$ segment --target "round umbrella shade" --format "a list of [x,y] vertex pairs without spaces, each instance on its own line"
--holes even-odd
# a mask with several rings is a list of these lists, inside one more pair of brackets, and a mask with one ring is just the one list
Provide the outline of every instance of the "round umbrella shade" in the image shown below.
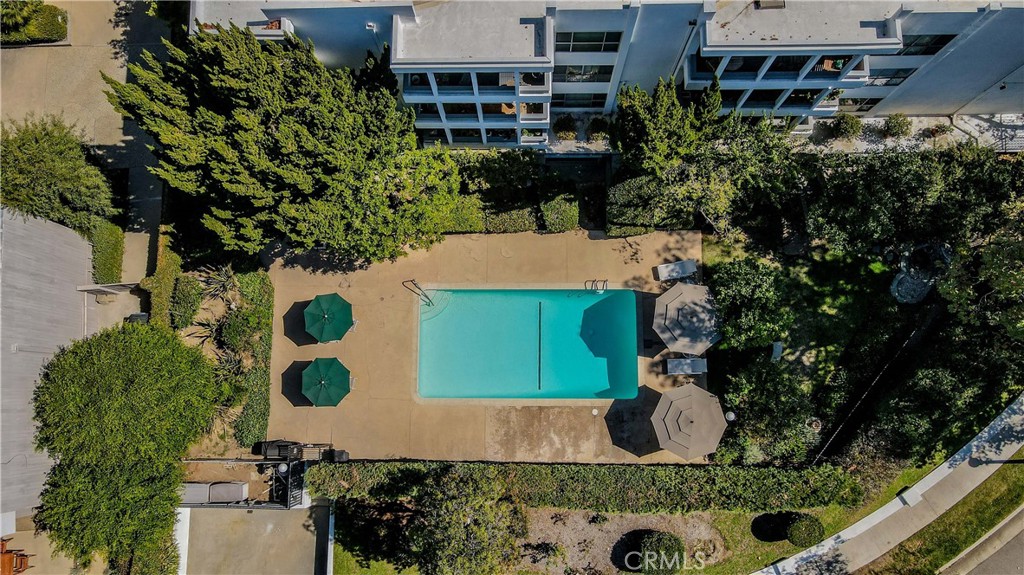
[[305,330],[320,342],[326,342],[340,340],[351,328],[353,324],[352,308],[350,303],[336,293],[317,295],[307,306],[304,312]]
[[706,286],[682,283],[678,283],[657,298],[653,328],[670,350],[691,355],[700,355],[721,338],[716,327],[717,321],[709,291]]
[[336,406],[350,391],[350,372],[337,358],[317,358],[302,373],[302,393],[316,406]]
[[651,419],[661,447],[670,451],[687,460],[691,460],[715,452],[727,425],[717,397],[696,385],[689,384],[664,393],[657,406]]

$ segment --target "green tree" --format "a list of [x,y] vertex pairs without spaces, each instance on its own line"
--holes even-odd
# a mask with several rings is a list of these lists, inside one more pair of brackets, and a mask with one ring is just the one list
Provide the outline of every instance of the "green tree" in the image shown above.
[[425,575],[459,575],[467,573],[490,575],[506,572],[519,561],[517,539],[526,535],[526,520],[521,506],[507,498],[505,480],[499,476],[496,469],[487,468],[473,472],[460,467],[453,467],[432,475],[419,490],[414,502],[419,515],[409,529],[409,535],[420,570]]
[[660,79],[652,95],[637,86],[623,87],[617,98],[618,110],[613,123],[613,145],[622,155],[623,166],[632,174],[661,176],[679,165],[684,155],[693,149],[699,137],[692,125],[692,114],[680,105],[673,80]]
[[274,240],[283,240],[300,252],[320,246],[334,256],[350,260],[378,261],[403,255],[406,246],[419,247],[437,241],[456,199],[458,177],[455,166],[445,151],[416,151],[412,111],[400,108],[388,90],[377,87],[379,62],[364,74],[367,87],[360,90],[350,70],[328,70],[314,55],[312,46],[289,37],[284,43],[260,43],[251,32],[233,26],[190,36],[181,49],[165,41],[168,57],[163,63],[146,51],[140,64],[129,64],[131,80],[123,84],[106,76],[111,102],[118,111],[133,119],[158,142],[156,174],[173,190],[199,198],[203,225],[217,234],[225,249],[256,253]]
[[30,117],[21,122],[8,121],[3,124],[0,139],[0,170],[4,174],[0,181],[0,199],[3,205],[20,213],[47,219],[68,227],[88,236],[92,231],[96,217],[108,218],[116,214],[109,185],[100,170],[87,160],[81,135],[73,125],[68,125],[58,116],[49,115],[40,117]]
[[391,50],[389,45],[385,44],[379,57],[368,49],[364,65],[355,75],[357,86],[364,90],[384,90],[393,96],[398,96],[398,78],[390,69],[391,57]]
[[37,527],[47,533],[55,548],[86,565],[97,552],[113,565],[131,565],[139,552],[146,556],[163,546],[173,527],[178,488],[184,475],[179,463],[189,444],[208,429],[218,398],[212,367],[199,350],[185,345],[173,332],[149,324],[124,324],[79,341],[57,352],[44,367],[34,394],[36,444],[58,462],[48,475],[35,519]]
[[719,114],[721,113],[722,102],[719,79],[715,76],[710,86],[702,90],[700,98],[693,112],[695,125],[697,129],[701,131],[705,139],[713,139],[716,135],[716,128],[720,122]]
[[752,257],[724,262],[711,268],[710,281],[711,292],[714,297],[724,342],[730,347],[743,348],[768,345],[777,340],[787,331],[793,320],[793,315],[783,296],[785,279],[779,267]]
[[0,23],[3,27],[5,32],[9,30],[17,30],[25,25],[43,4],[42,0],[6,0],[0,4]]
[[917,370],[912,377],[889,402],[881,408],[879,418],[881,428],[892,450],[896,453],[910,456],[921,462],[936,450],[937,440],[966,413],[970,411],[972,401],[980,390],[970,379],[961,377],[948,369],[934,367]]

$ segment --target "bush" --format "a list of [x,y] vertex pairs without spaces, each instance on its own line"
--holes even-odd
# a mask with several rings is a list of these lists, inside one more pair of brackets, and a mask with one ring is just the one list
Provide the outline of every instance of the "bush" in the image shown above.
[[117,213],[112,203],[112,194],[108,183],[98,168],[88,162],[81,134],[74,125],[68,125],[58,116],[49,115],[38,118],[30,117],[23,122],[4,122],[0,131],[0,200],[3,205],[21,213],[49,220],[68,227],[87,237],[92,231],[96,217],[108,219]]
[[564,114],[557,117],[553,123],[552,128],[556,135],[560,140],[567,141],[577,140],[577,122],[576,118],[568,114]]
[[177,278],[172,294],[170,308],[171,324],[174,329],[179,330],[191,325],[203,302],[204,286],[198,279],[189,275],[182,275]]
[[246,399],[242,411],[233,424],[235,439],[242,447],[249,447],[266,438],[269,415],[270,369],[274,291],[269,275],[264,270],[250,273],[238,274],[237,278],[241,301],[238,308],[229,314],[220,337],[236,352],[250,354],[253,360],[252,365],[241,378]]
[[910,135],[912,125],[911,121],[906,115],[897,113],[887,117],[883,123],[882,130],[886,137],[895,138],[902,138]]
[[266,439],[269,417],[269,394],[270,386],[269,369],[264,366],[253,366],[245,375],[243,379],[246,397],[244,406],[238,418],[233,422],[234,436],[239,445],[243,447],[250,447],[255,444]]
[[686,555],[685,544],[679,537],[671,533],[660,531],[650,531],[643,536],[640,543],[640,550],[642,559],[640,572],[646,575],[675,575],[682,566]]
[[929,129],[932,137],[937,137],[941,135],[946,135],[950,134],[954,132],[954,127],[950,124],[937,124]]
[[789,542],[798,547],[805,548],[815,545],[823,540],[825,535],[825,531],[821,522],[817,517],[807,514],[801,514],[787,527],[787,538]]
[[460,194],[452,210],[448,216],[445,233],[476,233],[484,231],[484,221],[485,217],[482,200],[478,194],[469,195]]
[[636,236],[654,232],[656,230],[652,227],[608,225],[606,231],[606,236],[614,238],[619,238]]
[[649,233],[664,223],[667,218],[663,206],[663,183],[657,178],[650,175],[627,180],[611,187],[608,192],[607,211],[607,228],[609,235],[623,235],[623,227],[629,232],[643,230],[638,233]]
[[485,216],[485,230],[490,233],[512,233],[533,231],[537,230],[538,226],[536,214],[533,207],[521,207],[498,212],[488,212]]
[[714,297],[724,343],[739,349],[768,345],[777,340],[788,330],[794,319],[793,313],[784,300],[785,280],[779,267],[754,257],[748,257],[719,264],[710,268],[709,286]]
[[0,4],[0,26],[2,26],[5,32],[9,29],[14,30],[22,28],[42,5],[42,0],[10,0]]
[[570,231],[578,228],[579,218],[579,207],[575,198],[568,194],[562,194],[548,201],[541,203],[541,211],[543,215],[544,225],[547,231],[556,233]]
[[603,116],[596,116],[592,118],[587,127],[587,137],[588,141],[593,142],[607,141],[609,138],[610,125],[607,119]]
[[92,252],[93,278],[97,284],[107,284],[120,283],[122,279],[122,271],[125,235],[120,227],[106,220],[96,218],[91,234]]
[[510,495],[530,507],[553,507],[601,512],[674,513],[702,510],[774,511],[789,508],[819,507],[834,504],[850,506],[859,503],[861,492],[853,477],[842,469],[826,465],[801,469],[784,469],[717,465],[703,466],[675,466],[487,463],[394,462],[356,462],[332,465],[322,464],[312,467],[306,474],[307,484],[315,494],[335,498],[393,498],[410,494],[425,477],[440,467],[453,465],[474,473],[489,473],[496,470],[498,476],[508,478]]
[[[39,2],[9,1],[4,0],[3,5],[3,31],[0,35],[0,42],[10,45],[61,41],[67,37],[67,13],[58,7],[50,5],[43,5]],[[17,18],[23,22],[19,25],[8,25],[8,18],[13,22]]]
[[178,278],[182,272],[181,267],[182,259],[170,249],[170,237],[162,232],[159,239],[156,268],[153,275],[145,278],[139,283],[140,287],[149,292],[150,306],[150,321],[155,324],[166,327],[171,327],[171,302],[174,289]]
[[832,118],[829,125],[832,135],[837,138],[846,139],[853,139],[859,136],[864,128],[862,122],[859,117],[846,113],[839,113]]

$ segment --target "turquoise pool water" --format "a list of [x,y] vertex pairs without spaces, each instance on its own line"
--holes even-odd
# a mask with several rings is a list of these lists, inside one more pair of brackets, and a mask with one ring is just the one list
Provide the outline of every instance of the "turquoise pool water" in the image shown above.
[[418,387],[420,396],[426,398],[477,398],[624,399],[636,397],[638,389],[637,343],[637,308],[635,294],[629,290],[607,290],[602,293],[584,290],[426,290],[434,305],[420,302]]

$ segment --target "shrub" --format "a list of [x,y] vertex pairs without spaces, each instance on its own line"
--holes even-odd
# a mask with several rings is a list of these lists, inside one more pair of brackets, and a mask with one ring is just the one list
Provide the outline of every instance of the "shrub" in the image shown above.
[[42,4],[36,1],[6,1],[2,2],[3,23],[3,31],[0,35],[0,42],[8,45],[34,43],[62,41],[67,35],[67,15],[65,11],[55,6]]
[[532,231],[537,230],[538,226],[536,214],[533,207],[521,207],[498,212],[488,212],[485,216],[485,228],[488,233],[512,233]]
[[149,292],[150,306],[150,321],[157,325],[171,327],[171,299],[178,278],[182,272],[181,267],[182,259],[170,249],[170,237],[165,233],[161,233],[159,240],[156,267],[154,274],[143,279],[140,283],[140,287]]
[[591,142],[608,141],[609,137],[610,125],[607,119],[603,116],[595,116],[590,121],[587,127],[587,140]]
[[629,237],[641,235],[654,232],[656,230],[652,227],[608,225],[606,231],[606,236],[616,238]]
[[91,234],[96,217],[107,219],[116,214],[109,185],[99,169],[87,161],[81,134],[74,125],[68,125],[58,116],[49,115],[38,118],[31,116],[23,122],[4,122],[0,131],[0,200],[3,205],[21,213],[50,220],[73,229],[85,236]]
[[677,536],[671,533],[660,531],[650,531],[643,536],[640,543],[640,550],[642,559],[640,572],[646,575],[675,575],[683,564],[686,553],[684,542]]
[[897,113],[887,117],[883,123],[882,130],[886,137],[895,138],[901,138],[909,136],[911,132],[911,128],[912,124],[910,119],[904,114]]
[[177,278],[172,294],[170,308],[171,324],[174,329],[179,330],[191,325],[202,304],[204,291],[202,283],[195,277],[188,275],[182,275]]
[[796,469],[726,466],[672,466],[486,463],[395,462],[355,462],[334,465],[320,464],[307,471],[306,481],[313,493],[333,498],[358,498],[401,497],[411,493],[426,475],[443,466],[454,465],[479,474],[493,470],[507,479],[511,496],[528,506],[591,510],[596,512],[675,513],[702,510],[774,511],[789,508],[817,507],[832,504],[851,506],[859,503],[861,491],[851,475],[841,469],[829,465]]
[[568,114],[563,114],[556,118],[552,125],[552,129],[560,140],[567,141],[575,140],[577,137],[577,122],[576,118]]
[[657,178],[650,175],[627,180],[611,187],[608,192],[607,211],[607,228],[610,236],[614,228],[621,235],[620,228],[636,228],[645,230],[639,233],[647,233],[662,225],[666,219],[663,203],[663,183]]
[[745,348],[768,345],[777,340],[786,332],[793,321],[793,313],[784,300],[785,282],[780,267],[753,257],[724,262],[710,268],[709,286],[714,297],[724,343],[737,348]]
[[548,201],[541,203],[541,211],[543,215],[544,224],[547,231],[556,233],[569,231],[577,228],[579,220],[579,207],[575,198],[568,194],[562,194]]
[[452,210],[448,216],[445,233],[475,233],[484,231],[484,221],[485,217],[482,200],[479,195],[475,194],[468,195],[460,194]]
[[929,129],[932,137],[937,137],[941,135],[946,135],[950,134],[954,132],[954,127],[950,124],[937,124]]
[[266,438],[269,415],[270,367],[274,290],[268,274],[263,270],[236,275],[241,301],[238,308],[230,313],[222,331],[222,339],[236,351],[251,354],[253,362],[251,367],[241,376],[241,386],[246,399],[240,415],[233,423],[235,439],[242,447],[249,447]]
[[246,397],[244,406],[240,414],[233,424],[235,440],[243,447],[250,447],[255,444],[266,439],[269,416],[269,396],[270,386],[269,369],[265,366],[253,366],[245,375],[243,379],[243,385]]
[[96,218],[94,224],[91,235],[92,251],[93,278],[96,283],[101,284],[121,283],[125,236],[120,227],[106,220]]
[[42,0],[10,0],[0,4],[0,24],[4,29],[5,32],[19,29],[26,25],[31,18],[42,5]]
[[807,514],[801,514],[787,527],[787,538],[790,543],[801,548],[806,548],[815,545],[824,539],[825,531],[821,522],[817,517]]
[[839,113],[832,118],[829,125],[832,135],[837,138],[846,139],[853,139],[859,136],[864,128],[862,122],[859,117],[846,113]]

